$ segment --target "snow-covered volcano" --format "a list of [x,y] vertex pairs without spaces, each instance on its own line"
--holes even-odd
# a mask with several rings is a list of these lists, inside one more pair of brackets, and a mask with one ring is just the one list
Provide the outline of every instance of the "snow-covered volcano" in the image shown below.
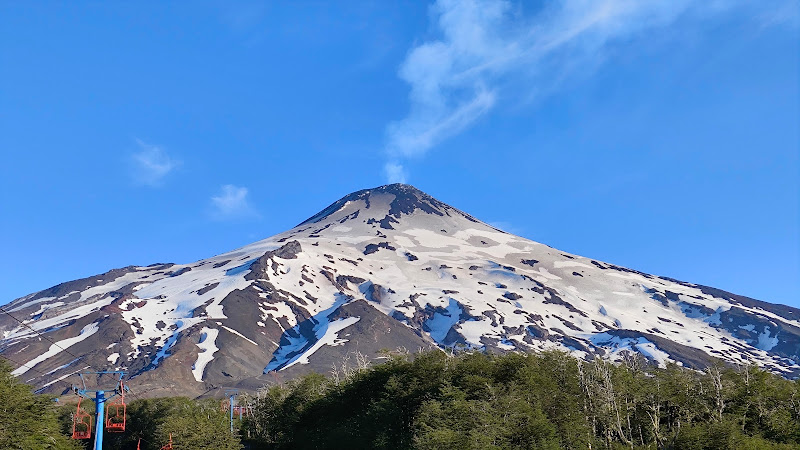
[[[198,395],[222,387],[256,388],[274,376],[286,378],[312,370],[325,373],[357,353],[379,360],[381,349],[414,351],[434,347],[476,348],[497,351],[530,351],[559,348],[583,357],[619,358],[637,352],[658,365],[671,361],[697,368],[719,359],[732,364],[753,363],[791,378],[800,374],[800,310],[732,294],[716,289],[649,274],[559,251],[545,245],[500,231],[408,185],[396,184],[351,193],[287,232],[221,255],[188,264],[156,264],[145,267],[132,266],[61,284],[16,300],[3,308],[28,326],[23,326],[6,315],[0,316],[0,353],[21,366],[14,373],[45,391],[61,392],[73,381],[69,375],[85,368],[127,370],[141,393]],[[41,339],[31,328],[50,339]]]

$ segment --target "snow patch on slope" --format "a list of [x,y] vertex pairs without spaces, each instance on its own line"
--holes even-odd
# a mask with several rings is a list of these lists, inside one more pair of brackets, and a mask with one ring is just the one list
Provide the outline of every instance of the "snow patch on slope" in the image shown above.
[[356,323],[360,320],[360,317],[347,317],[330,322],[325,330],[323,335],[306,351],[300,356],[282,368],[283,369],[288,368],[298,363],[303,364],[309,364],[309,359],[308,358],[324,345],[336,346],[341,345],[348,341],[347,339],[339,339],[338,334],[341,331],[345,328]]
[[[334,335],[343,328],[358,321],[344,322],[348,324],[342,327],[342,320],[347,320],[352,318],[341,319],[335,322],[330,322],[328,317],[335,312],[337,308],[350,300],[346,295],[336,294],[336,299],[332,306],[283,333],[280,342],[280,347],[273,352],[273,358],[262,372],[267,373],[274,370],[280,370],[290,366],[302,358],[304,364],[308,363],[308,357],[314,352],[320,348],[322,344],[315,345],[326,336],[330,329],[335,329]],[[335,337],[328,336],[323,343],[336,342]],[[306,329],[311,326],[311,330]]]
[[[141,346],[153,345],[159,349],[151,364],[151,368],[157,366],[162,359],[168,356],[168,351],[176,342],[181,332],[208,319],[226,319],[221,303],[230,292],[247,287],[252,283],[244,278],[257,258],[250,256],[239,259],[245,262],[226,270],[224,261],[230,261],[233,255],[241,256],[243,252],[239,250],[191,265],[173,266],[173,272],[180,275],[161,278],[135,292],[136,298],[119,305],[123,309],[122,316],[135,332],[130,344],[134,350],[130,357],[135,358],[139,356]],[[249,246],[260,250],[275,246],[267,240]],[[205,304],[205,314],[199,315],[194,312]],[[141,308],[136,306],[141,299],[147,303]]]
[[207,365],[213,358],[214,353],[220,349],[214,344],[220,330],[211,328],[205,327],[201,331],[200,341],[196,344],[200,349],[196,361],[192,367],[192,374],[197,382],[202,382],[205,369]]
[[776,334],[775,336],[771,336],[770,331],[770,327],[766,326],[764,330],[758,337],[758,342],[756,345],[756,347],[762,350],[769,351],[773,349],[777,345],[779,341]]
[[450,329],[459,322],[459,317],[462,311],[460,306],[456,300],[450,298],[448,305],[443,313],[437,312],[429,319],[425,323],[431,338],[439,344],[444,346],[444,341]]
[[669,354],[661,350],[653,343],[644,337],[632,338],[624,338],[617,336],[613,336],[607,333],[599,333],[590,337],[590,341],[597,346],[601,346],[610,349],[610,355],[612,360],[621,360],[623,352],[639,353],[651,360],[656,362],[662,368],[666,366],[666,362],[670,359]]
[[74,337],[65,339],[58,341],[51,345],[48,351],[29,361],[12,372],[12,375],[17,376],[26,373],[29,369],[46,360],[60,353],[70,347],[82,341],[95,334],[99,330],[97,323],[94,322],[83,327],[79,335]]

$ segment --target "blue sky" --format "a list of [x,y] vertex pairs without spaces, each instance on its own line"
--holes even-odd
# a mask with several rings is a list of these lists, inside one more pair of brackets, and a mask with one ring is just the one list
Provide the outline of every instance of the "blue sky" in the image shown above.
[[444,1],[435,2],[268,2],[0,2],[0,206],[0,304],[51,285],[127,265],[195,261],[286,230],[351,191],[403,180],[485,221],[556,248],[648,272],[712,286],[764,300],[800,306],[800,62],[800,16],[796,2],[572,0],[558,2]]

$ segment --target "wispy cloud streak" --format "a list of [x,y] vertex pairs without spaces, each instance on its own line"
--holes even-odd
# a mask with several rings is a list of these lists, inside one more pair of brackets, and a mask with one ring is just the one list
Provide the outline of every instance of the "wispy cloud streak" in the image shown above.
[[219,193],[211,197],[212,217],[217,220],[231,220],[251,218],[257,218],[259,215],[249,202],[248,196],[249,190],[245,187],[241,187],[229,184],[221,186]]
[[401,164],[394,162],[389,162],[385,164],[384,169],[387,180],[390,183],[404,183],[408,180],[405,171],[405,170]]
[[180,165],[180,161],[170,157],[164,149],[160,146],[147,144],[142,141],[137,139],[137,143],[140,150],[132,155],[133,166],[132,173],[135,181],[140,184],[153,187],[157,187],[162,185],[166,176]]
[[[397,74],[410,85],[410,109],[407,117],[386,126],[386,152],[394,169],[386,174],[405,173],[400,161],[421,156],[444,140],[463,131],[489,112],[499,101],[515,97],[529,97],[535,92],[547,91],[571,74],[589,72],[603,60],[607,49],[616,42],[632,40],[673,24],[684,17],[704,20],[745,2],[738,0],[713,0],[705,2],[682,0],[568,0],[548,3],[539,10],[526,14],[521,8],[505,0],[438,0],[430,7],[436,38],[421,43],[410,50]],[[528,92],[504,92],[504,88],[512,84]],[[773,6],[784,12],[783,1],[775,1]]]

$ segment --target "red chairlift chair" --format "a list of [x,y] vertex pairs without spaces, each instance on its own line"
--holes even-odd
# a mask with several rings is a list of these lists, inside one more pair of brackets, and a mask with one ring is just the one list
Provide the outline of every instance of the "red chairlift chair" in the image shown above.
[[161,450],[173,450],[172,441],[172,435],[170,432],[169,437],[169,443],[161,447]]
[[240,418],[247,416],[247,411],[246,406],[234,406],[234,415],[239,417]]
[[87,439],[91,438],[91,426],[92,420],[91,415],[82,410],[81,405],[82,398],[79,397],[76,413],[73,416],[73,428],[72,439]]
[[[233,412],[234,416],[240,418],[247,415],[247,410],[246,406],[238,406],[234,405],[233,408]],[[230,401],[227,399],[220,401],[220,408],[221,412],[226,413],[230,412]]]
[[124,396],[124,387],[121,381],[120,384],[120,392],[118,398],[112,401],[106,405],[106,409],[105,426],[107,431],[112,432],[124,432],[126,423],[126,406]]

